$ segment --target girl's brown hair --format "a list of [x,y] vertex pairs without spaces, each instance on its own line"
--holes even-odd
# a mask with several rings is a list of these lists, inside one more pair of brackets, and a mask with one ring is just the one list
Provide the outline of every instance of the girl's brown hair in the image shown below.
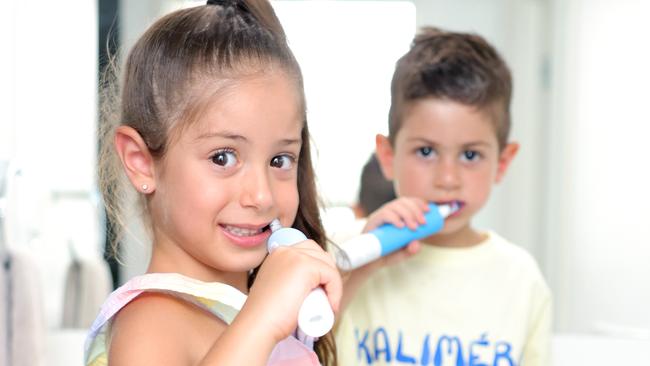
[[[283,29],[269,2],[265,0],[230,0],[226,1],[209,1],[207,5],[176,11],[160,19],[150,27],[134,46],[125,63],[120,95],[118,98],[115,80],[116,71],[107,72],[102,119],[99,181],[110,223],[116,235],[111,244],[115,255],[125,220],[121,216],[128,201],[127,193],[129,189],[113,148],[112,140],[117,124],[130,126],[140,134],[155,159],[162,159],[170,142],[189,123],[193,122],[204,106],[205,100],[215,93],[214,84],[218,87],[251,75],[267,72],[274,68],[280,68],[288,77],[293,78],[302,100],[303,116],[305,110],[303,81],[299,65],[288,46]],[[314,174],[311,159],[309,132],[305,116],[302,132],[302,145],[298,162],[298,177],[299,207],[293,226],[325,248],[326,239],[320,216]],[[336,356],[333,338],[331,332],[316,342],[315,349],[323,365],[336,365]],[[142,210],[146,213],[146,200],[139,196]],[[249,286],[253,283],[256,271],[249,277]],[[206,89],[209,83],[213,90]]]

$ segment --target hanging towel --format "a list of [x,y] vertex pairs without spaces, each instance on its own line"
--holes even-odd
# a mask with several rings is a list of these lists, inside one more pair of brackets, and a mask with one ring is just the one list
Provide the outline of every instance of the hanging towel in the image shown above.
[[10,332],[8,314],[9,310],[8,284],[9,278],[8,272],[9,258],[5,253],[0,253],[0,332],[0,366],[9,366],[9,352],[8,333]]
[[112,290],[112,282],[110,273],[107,264],[99,258],[90,258],[88,259],[74,259],[68,268],[66,275],[65,282],[63,311],[62,328],[90,328],[101,306]]
[[3,329],[6,342],[5,362],[7,366],[39,366],[44,365],[44,357],[46,329],[39,284],[37,276],[38,270],[28,254],[15,250],[5,253],[6,258],[3,262],[2,275],[3,288],[4,292],[3,302],[6,325]]

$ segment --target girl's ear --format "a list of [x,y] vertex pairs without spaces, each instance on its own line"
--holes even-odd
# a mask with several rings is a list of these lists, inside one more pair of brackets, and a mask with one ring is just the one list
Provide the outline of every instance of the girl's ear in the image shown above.
[[516,155],[519,149],[519,144],[515,142],[512,142],[507,144],[501,152],[499,157],[495,182],[498,183],[502,180],[510,164]]
[[154,161],[145,142],[136,130],[127,126],[121,126],[116,129],[114,140],[115,148],[127,175],[131,183],[139,192],[147,194],[153,192],[155,188]]
[[389,140],[386,136],[377,133],[376,138],[376,154],[382,171],[384,176],[387,180],[393,180],[393,164],[394,152]]

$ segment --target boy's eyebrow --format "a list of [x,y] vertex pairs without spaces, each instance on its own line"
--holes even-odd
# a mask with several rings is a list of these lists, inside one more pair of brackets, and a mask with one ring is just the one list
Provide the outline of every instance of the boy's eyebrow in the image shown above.
[[[462,146],[466,148],[467,147],[478,147],[482,146],[485,147],[489,147],[490,143],[489,142],[478,140],[480,141],[473,141],[466,143],[465,142]],[[438,143],[437,143],[424,138],[418,137],[408,138],[409,141],[424,143],[433,146],[438,146],[442,144]]]
[[437,145],[436,143],[427,139],[419,137],[410,137],[412,138],[408,138],[407,141],[412,142],[418,142],[425,143],[431,145]]
[[482,146],[484,147],[488,147],[491,145],[487,142],[483,141],[476,141],[474,142],[470,142],[463,145],[463,147],[474,147],[478,146],[478,147]]

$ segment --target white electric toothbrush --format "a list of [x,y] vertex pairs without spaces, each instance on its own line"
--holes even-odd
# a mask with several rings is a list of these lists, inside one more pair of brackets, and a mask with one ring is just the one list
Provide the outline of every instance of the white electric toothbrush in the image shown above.
[[[298,325],[301,331],[307,335],[316,338],[324,335],[332,329],[334,322],[334,314],[326,294],[321,287],[317,287],[308,294],[300,308],[298,316]],[[272,233],[267,242],[267,249],[269,253],[280,246],[291,246],[308,238],[299,230],[292,228],[285,228],[281,226],[280,221],[276,219],[271,222],[270,226]]]

